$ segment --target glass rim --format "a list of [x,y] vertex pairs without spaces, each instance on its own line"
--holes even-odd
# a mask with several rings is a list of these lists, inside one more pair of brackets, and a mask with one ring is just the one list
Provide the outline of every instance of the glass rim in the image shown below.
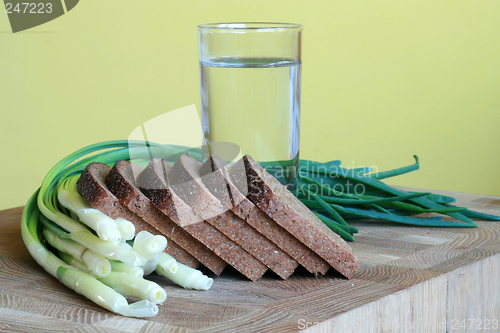
[[265,30],[288,29],[302,29],[302,25],[293,23],[269,22],[229,22],[225,23],[214,23],[197,25],[199,30],[205,29],[228,30]]

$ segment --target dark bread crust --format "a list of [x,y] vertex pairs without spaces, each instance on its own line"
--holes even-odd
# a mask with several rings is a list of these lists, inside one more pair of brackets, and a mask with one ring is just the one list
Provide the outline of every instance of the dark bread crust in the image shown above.
[[346,242],[336,234],[329,229],[303,204],[289,191],[249,156],[247,155],[243,157],[247,175],[248,187],[248,198],[281,226],[292,234],[298,239],[321,257],[340,273],[350,280],[359,266],[359,262]]
[[[123,218],[133,223],[135,227],[136,234],[142,231],[147,231],[155,235],[162,234],[159,231],[130,210],[119,201],[109,190],[105,184],[105,180],[111,169],[108,165],[94,162],[87,166],[81,175],[77,183],[78,190],[84,199],[93,207],[114,219]],[[195,258],[176,244],[170,240],[164,252],[170,255],[179,262],[191,267],[195,268],[199,266],[200,262]]]
[[106,178],[105,182],[111,192],[127,207],[136,214],[155,227],[163,234],[185,250],[218,276],[227,265],[216,256],[208,249],[185,231],[170,220],[170,218],[158,210],[153,204],[138,188],[134,177],[144,169],[131,161],[122,160],[117,162],[113,167]]
[[[298,266],[297,262],[268,239],[223,205],[219,199],[212,194],[206,185],[207,177],[201,177],[200,170],[202,163],[187,155],[182,155],[176,162],[168,174],[169,185],[173,183],[178,184],[173,189],[194,211],[224,234],[230,239],[252,255],[278,275],[284,279],[288,278]],[[176,189],[180,187],[182,188],[180,195]]]
[[250,254],[223,234],[216,228],[196,214],[192,208],[177,196],[167,182],[167,176],[165,173],[171,169],[171,165],[164,161],[159,159],[153,159],[140,175],[138,181],[140,188],[162,212],[168,215],[176,223],[206,246],[221,258],[251,280],[254,281],[262,277],[267,268]]
[[270,240],[309,271],[317,276],[325,274],[330,269],[330,265],[279,225],[248,199],[237,188],[233,179],[238,179],[240,184],[246,184],[246,174],[243,162],[241,159],[232,166],[218,156],[211,155],[203,165],[200,171],[203,181],[216,197],[223,202],[225,206]]
[[[77,189],[83,198],[96,209],[113,218],[118,215],[122,216],[124,214],[130,217],[129,221],[133,222],[139,220],[139,218],[119,202],[116,198],[107,188],[103,181],[111,169],[108,165],[102,163],[92,162],[85,168],[77,182]],[[145,223],[143,219],[141,223]]]

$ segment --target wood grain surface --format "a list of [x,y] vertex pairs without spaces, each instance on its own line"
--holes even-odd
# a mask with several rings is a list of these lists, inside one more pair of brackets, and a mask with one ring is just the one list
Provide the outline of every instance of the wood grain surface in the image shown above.
[[[149,319],[127,318],[110,313],[70,290],[45,272],[31,257],[21,240],[20,225],[22,207],[0,211],[0,332],[238,332],[296,332],[301,330],[329,332],[500,332],[500,222],[478,222],[479,228],[469,229],[423,228],[403,226],[377,221],[357,221],[350,223],[361,231],[352,246],[361,263],[360,268],[352,280],[347,280],[331,270],[325,277],[315,278],[304,269],[298,269],[286,282],[271,272],[256,282],[251,282],[234,270],[226,269],[220,277],[214,277],[213,287],[208,291],[185,290],[156,275],[149,277],[166,289],[168,296],[157,316]],[[500,215],[500,197],[432,191],[454,196],[460,204],[484,212]]]

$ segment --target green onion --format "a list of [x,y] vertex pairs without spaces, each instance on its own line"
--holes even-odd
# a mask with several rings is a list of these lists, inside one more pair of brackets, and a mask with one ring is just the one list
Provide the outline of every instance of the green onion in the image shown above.
[[154,235],[146,231],[140,231],[135,237],[133,244],[133,249],[144,257],[144,258],[149,259],[164,251],[167,245],[167,240],[164,236],[160,235]]
[[[417,226],[436,227],[471,228],[478,227],[471,218],[487,220],[500,220],[500,217],[476,212],[464,207],[457,207],[449,204],[456,201],[453,197],[429,193],[422,193],[408,192],[391,187],[380,180],[418,170],[419,166],[419,158],[415,156],[415,164],[383,172],[371,174],[365,174],[370,168],[362,168],[349,169],[343,168],[338,160],[323,163],[305,160],[299,162],[297,197],[309,208],[328,226],[333,225],[333,229],[338,229],[342,224],[334,224],[353,219],[371,219]],[[416,216],[425,213],[443,214],[462,222],[456,222],[452,220],[442,220],[441,216],[425,217]],[[342,230],[337,233],[342,234]]]
[[176,259],[165,253],[161,253],[163,254],[159,254],[159,259],[157,264],[157,268],[170,273],[177,273],[178,269],[178,264]]
[[133,242],[133,249],[142,256],[148,260],[142,266],[145,275],[149,275],[151,273],[156,269],[159,258],[159,254],[164,251],[167,245],[167,240],[164,236],[160,235],[154,235],[146,231],[140,231],[136,236]]
[[337,213],[333,207],[334,206],[329,205],[323,200],[318,196],[312,193],[311,194],[311,195],[320,205],[333,219],[339,223],[344,225],[348,225],[346,221]]
[[[346,222],[351,219],[374,219],[417,226],[438,227],[454,227],[459,228],[478,227],[470,218],[489,220],[500,220],[500,217],[476,212],[463,207],[457,207],[449,204],[457,200],[451,197],[430,193],[422,193],[408,192],[394,188],[385,184],[380,180],[414,171],[419,169],[419,158],[415,156],[415,164],[383,172],[371,174],[364,174],[370,169],[361,167],[352,169],[343,168],[338,160],[323,163],[306,160],[300,160],[298,189],[296,195],[305,205],[316,213],[322,215],[322,221],[328,225],[334,222],[341,223],[342,219]],[[428,217],[413,216],[426,213],[433,213],[446,215],[461,222],[442,220],[440,216]]]
[[127,220],[122,218],[118,218],[114,220],[114,221],[119,232],[122,240],[131,240],[134,238],[135,232],[135,228],[134,224]]
[[336,233],[345,240],[350,242],[354,241],[354,239],[351,234],[341,227],[341,225],[330,219],[325,216],[318,213],[314,214],[329,228]]
[[177,270],[174,272],[167,268],[170,265],[165,265],[165,262],[171,262],[171,257],[165,253],[161,252],[159,262],[155,271],[158,274],[164,276],[173,282],[181,286],[186,289],[207,290],[211,287],[213,283],[213,279],[203,275],[201,271],[192,268],[180,263],[177,263]]
[[129,305],[125,297],[100,281],[83,272],[71,267],[58,266],[57,271],[57,278],[65,285],[79,294],[81,294],[95,303],[113,312],[131,317],[150,317],[155,316],[158,312],[158,307],[155,303],[148,300],[142,300]]
[[334,220],[329,218],[321,213],[323,211],[313,210],[313,213],[319,217],[320,219],[324,219],[328,220],[328,223],[334,223],[340,228],[352,235],[352,234],[359,233],[359,231],[358,229],[348,225],[345,225],[341,224]]
[[98,277],[102,277],[108,275],[111,270],[111,266],[108,260],[103,256],[85,247],[78,243],[68,239],[61,239],[49,230],[45,228],[43,232],[46,241],[53,247],[62,252],[67,254],[76,259],[81,261],[85,264],[92,275]]
[[31,255],[39,265],[45,269],[52,276],[57,277],[57,270],[59,266],[72,267],[61,261],[57,256],[56,256],[45,248],[40,241],[38,237],[38,221],[40,213],[36,205],[36,198],[39,191],[38,189],[28,202],[23,211],[21,223],[21,232],[24,243]]
[[426,198],[433,201],[437,203],[444,204],[452,203],[456,202],[456,199],[452,197],[448,196],[431,193],[430,194],[426,196]]
[[[470,218],[492,221],[500,221],[500,216],[490,215],[492,214],[481,213],[467,209],[462,211],[461,210],[461,214]],[[449,204],[445,204],[446,207],[455,208],[460,208]]]
[[142,267],[138,266],[132,266],[119,261],[113,260],[109,260],[111,266],[111,270],[117,272],[125,272],[136,276],[142,278],[144,275],[144,271]]
[[[378,189],[386,192],[392,195],[405,195],[407,192],[397,189],[393,188],[387,185],[376,179],[368,177],[359,177],[351,173],[348,173],[343,176],[347,179],[353,180],[365,185],[369,185]],[[433,209],[437,210],[444,207],[441,205],[423,197],[411,199],[408,201],[418,204],[424,208]],[[445,214],[454,218],[467,223],[473,224],[474,222],[465,216],[459,213],[454,212]]]
[[[122,240],[129,240],[133,238],[136,229],[127,221],[122,219],[110,220],[91,208],[76,191],[76,180],[87,165],[92,162],[99,162],[111,165],[120,159],[146,159],[152,156],[168,159],[187,152],[197,160],[201,160],[201,150],[178,146],[167,146],[149,142],[137,141],[117,140],[90,145],[72,153],[58,163],[47,173],[40,187],[30,199],[24,210],[21,230],[24,243],[33,257],[48,273],[57,278],[64,284],[98,304],[111,311],[125,316],[140,317],[154,316],[158,311],[157,303],[162,301],[164,293],[149,281],[138,279],[144,275],[144,271],[140,266],[150,261],[156,266],[160,255],[156,254],[155,258],[147,260]],[[101,261],[105,258],[111,270],[107,276],[100,277],[127,295],[146,299],[128,305],[126,298],[88,274],[104,275],[107,269],[99,268],[97,263],[92,261],[92,257]],[[38,237],[40,235],[57,250],[59,257],[46,248]],[[94,234],[79,221],[84,221],[103,238],[112,242],[105,241]],[[170,262],[170,271],[177,271],[177,263]],[[113,279],[109,276],[128,276],[121,279]],[[131,284],[128,275],[137,280]],[[43,225],[45,231],[40,233]]]
[[119,260],[132,266],[141,266],[145,264],[147,260],[136,252],[132,250],[132,248],[125,243],[113,244],[102,240],[87,230],[83,230],[79,231],[66,233],[44,216],[40,215],[40,220],[46,228],[61,238],[72,240],[100,254],[109,259]]
[[167,297],[165,290],[157,284],[155,283],[125,272],[118,272],[112,271],[108,276],[104,277],[98,278],[99,281],[112,288],[125,297],[134,297],[141,300],[147,300],[152,303],[157,304],[163,303]]
[[369,177],[377,179],[382,179],[392,177],[410,172],[414,171],[419,169],[419,161],[418,156],[414,155],[415,160],[415,164],[383,172],[367,175]]
[[33,194],[23,211],[21,222],[21,232],[24,243],[31,255],[40,266],[45,269],[48,273],[57,278],[64,284],[73,290],[98,304],[103,307],[113,312],[132,317],[150,317],[156,315],[158,311],[157,305],[147,301],[137,302],[129,305],[124,297],[100,282],[90,275],[76,269],[64,262],[42,245],[38,237],[38,222],[41,215],[37,205],[37,199],[40,189]]
[[333,166],[340,166],[341,164],[341,160],[334,160],[325,162],[323,163]]
[[326,202],[331,203],[347,205],[353,205],[360,204],[364,205],[377,204],[383,204],[396,201],[402,201],[428,195],[428,193],[423,192],[421,193],[412,193],[407,195],[403,195],[391,197],[385,197],[381,198],[373,197],[368,198],[368,196],[360,196],[354,199],[337,197],[332,197],[317,195]]
[[[73,257],[66,253],[59,251],[57,251],[57,256],[66,263],[81,271],[92,275],[90,270],[87,265],[83,262]],[[92,276],[96,277],[95,275]]]
[[[443,221],[435,219],[422,218],[402,216],[397,214],[390,214],[383,212],[361,208],[344,207],[339,205],[331,204],[331,205],[338,213],[342,215],[344,219],[362,218],[382,220],[417,226],[440,227],[451,227],[462,228],[479,227],[475,224],[447,221]],[[300,199],[302,202],[311,209],[320,209],[324,208],[320,204],[313,200]]]

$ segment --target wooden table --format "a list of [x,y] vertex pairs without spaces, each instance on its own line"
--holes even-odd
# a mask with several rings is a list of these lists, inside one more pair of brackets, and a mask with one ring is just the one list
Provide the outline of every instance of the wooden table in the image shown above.
[[[424,228],[400,226],[381,222],[351,222],[361,230],[352,246],[361,262],[360,269],[352,280],[346,280],[333,272],[316,279],[303,270],[296,271],[286,282],[269,272],[258,282],[250,282],[234,271],[227,270],[215,280],[210,291],[191,291],[180,288],[157,276],[152,278],[167,289],[168,296],[158,315],[150,319],[133,319],[112,314],[70,290],[49,275],[31,258],[22,241],[20,230],[21,207],[0,211],[0,332],[7,332],[226,332],[293,332],[301,330],[331,332],[500,332],[500,222],[478,222],[480,228],[468,229]],[[455,196],[459,204],[487,213],[500,215],[500,197],[444,192],[437,192]]]

